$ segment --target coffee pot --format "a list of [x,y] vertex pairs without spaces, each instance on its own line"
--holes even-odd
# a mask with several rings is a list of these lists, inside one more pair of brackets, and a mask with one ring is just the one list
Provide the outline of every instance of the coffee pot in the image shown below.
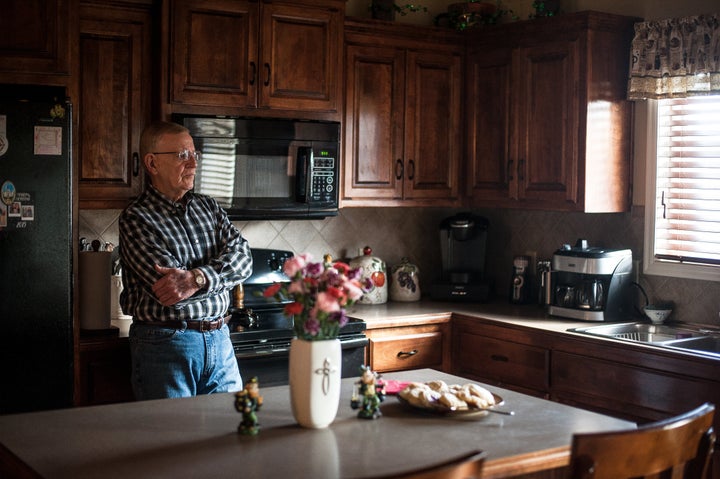
[[632,292],[632,252],[628,249],[608,249],[589,246],[588,241],[580,238],[574,246],[564,245],[554,253],[551,263],[550,280],[546,282],[545,297],[549,299],[548,310],[549,315],[588,321],[612,321],[631,320],[634,315]]

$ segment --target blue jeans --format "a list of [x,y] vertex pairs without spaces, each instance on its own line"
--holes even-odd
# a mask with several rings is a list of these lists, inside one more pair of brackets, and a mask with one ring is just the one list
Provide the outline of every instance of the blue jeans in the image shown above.
[[242,380],[231,342],[227,325],[220,329],[210,332],[202,332],[186,329],[166,328],[134,322],[130,327],[129,338],[132,362],[132,387],[137,400],[194,396],[200,394],[237,391],[242,389]]

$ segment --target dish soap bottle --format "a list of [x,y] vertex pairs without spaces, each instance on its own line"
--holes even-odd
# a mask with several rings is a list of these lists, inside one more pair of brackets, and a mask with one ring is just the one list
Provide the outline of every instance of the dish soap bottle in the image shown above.
[[400,263],[394,265],[391,269],[390,298],[392,301],[407,302],[417,301],[421,299],[421,294],[419,280],[419,269],[416,265],[411,263],[407,257],[403,257]]

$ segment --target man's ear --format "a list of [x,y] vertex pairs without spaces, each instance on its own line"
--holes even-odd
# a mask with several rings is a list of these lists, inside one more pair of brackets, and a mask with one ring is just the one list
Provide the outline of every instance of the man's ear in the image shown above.
[[146,154],[143,160],[147,172],[153,175],[157,174],[156,157],[156,156],[151,153],[147,153],[149,154]]

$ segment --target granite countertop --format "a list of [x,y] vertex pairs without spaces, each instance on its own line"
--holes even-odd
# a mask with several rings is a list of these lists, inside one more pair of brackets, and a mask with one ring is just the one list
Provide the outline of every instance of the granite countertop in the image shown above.
[[[504,400],[503,409],[515,411],[514,417],[495,414],[449,417],[410,409],[389,395],[381,407],[383,416],[376,420],[360,420],[349,406],[355,378],[343,379],[338,415],[329,428],[318,430],[300,428],[292,417],[287,386],[260,388],[265,401],[258,414],[261,426],[259,436],[241,436],[235,431],[242,417],[234,410],[234,393],[129,403],[0,416],[0,472],[18,459],[45,478],[81,478],[229,477],[259,477],[268,478],[311,477],[315,479],[395,475],[410,468],[428,467],[479,448],[487,454],[483,477],[496,478],[564,466],[568,463],[570,441],[574,433],[635,428],[633,423],[492,386],[485,386]],[[425,381],[441,379],[450,384],[465,384],[468,380],[433,370],[426,369],[384,374],[384,380]]]

